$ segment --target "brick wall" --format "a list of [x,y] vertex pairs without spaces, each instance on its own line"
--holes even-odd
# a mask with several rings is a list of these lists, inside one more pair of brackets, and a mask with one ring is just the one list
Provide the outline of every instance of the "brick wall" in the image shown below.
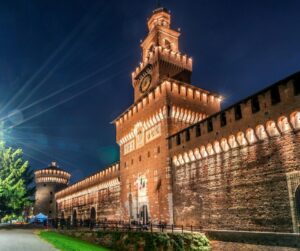
[[[199,225],[204,228],[215,229],[253,230],[266,231],[298,232],[299,217],[297,213],[295,198],[295,191],[300,184],[300,131],[299,92],[297,88],[300,74],[297,73],[225,110],[210,117],[173,135],[169,139],[169,144],[172,161],[173,181],[174,219],[176,224],[193,225]],[[253,98],[257,98],[260,109],[255,111],[251,108]],[[235,106],[241,106],[241,118],[235,119]],[[226,115],[226,123],[221,127],[221,113]],[[274,86],[278,91],[275,95],[276,103],[274,100]],[[187,130],[191,136],[188,140],[186,137]],[[212,130],[208,130],[210,121]],[[197,127],[200,132],[196,133]]]
[[264,231],[277,231],[292,232],[292,227],[291,214],[287,183],[286,173],[294,171],[300,171],[300,148],[298,147],[300,142],[300,133],[291,132],[282,136],[269,139],[250,146],[233,149],[227,152],[208,157],[202,160],[180,166],[174,168],[174,216],[176,224],[186,224],[201,225],[203,228],[218,229],[255,230]]

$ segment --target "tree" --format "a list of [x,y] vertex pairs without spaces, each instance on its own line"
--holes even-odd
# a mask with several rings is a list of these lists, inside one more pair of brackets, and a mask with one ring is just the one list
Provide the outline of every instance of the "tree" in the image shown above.
[[33,185],[33,172],[29,169],[29,165],[28,161],[24,161],[23,156],[23,151],[20,149],[14,149],[10,147],[6,147],[4,142],[0,140],[0,219],[5,215],[15,214],[16,215],[20,215],[25,207],[28,207],[33,201],[33,195],[35,191],[35,187]]

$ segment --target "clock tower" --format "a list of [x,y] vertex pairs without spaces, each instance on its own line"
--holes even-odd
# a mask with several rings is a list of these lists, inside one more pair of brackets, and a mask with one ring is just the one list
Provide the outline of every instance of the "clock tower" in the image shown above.
[[[134,103],[114,120],[116,127],[116,140],[120,147],[120,195],[121,209],[120,213],[125,220],[159,223],[160,222],[173,223],[173,196],[172,177],[173,173],[170,162],[170,151],[167,138],[171,135],[195,123],[220,110],[220,99],[217,95],[197,87],[191,84],[192,59],[181,53],[179,49],[179,32],[170,28],[171,20],[170,14],[164,7],[154,10],[148,21],[148,34],[141,43],[142,53],[141,62],[132,74],[132,84],[134,88]],[[197,128],[196,133],[200,135],[201,128]],[[189,140],[189,133],[184,140]]]
[[159,8],[154,10],[148,22],[148,33],[145,39],[141,42],[142,54],[142,61],[132,74],[132,83],[135,90],[135,101],[137,100],[156,86],[163,80],[167,78],[170,78],[188,83],[191,81],[192,63],[192,59],[180,54],[178,40],[179,40],[180,32],[170,28],[171,22],[171,17],[169,12],[164,8]]

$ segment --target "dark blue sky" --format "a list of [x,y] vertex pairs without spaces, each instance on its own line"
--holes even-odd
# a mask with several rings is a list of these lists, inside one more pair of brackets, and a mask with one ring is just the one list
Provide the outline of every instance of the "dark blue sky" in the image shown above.
[[[23,148],[25,154],[34,169],[45,167],[53,159],[57,160],[61,167],[71,172],[74,181],[102,168],[118,159],[118,147],[115,143],[115,127],[109,123],[130,105],[133,99],[133,92],[130,80],[130,74],[139,62],[141,53],[138,41],[146,36],[146,20],[155,6],[155,1],[113,1],[59,0],[43,1],[37,0],[7,1],[0,1],[0,114],[5,123],[7,140],[9,144]],[[253,1],[217,1],[209,0],[171,1],[164,0],[163,5],[172,11],[172,28],[181,28],[182,35],[180,43],[181,50],[194,58],[193,85],[220,93],[226,98],[224,106],[231,104],[299,70],[300,66],[300,1]],[[12,112],[13,116],[7,117]]]

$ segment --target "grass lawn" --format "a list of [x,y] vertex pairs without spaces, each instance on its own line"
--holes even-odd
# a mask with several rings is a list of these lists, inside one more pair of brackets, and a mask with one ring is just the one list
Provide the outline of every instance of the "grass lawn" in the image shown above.
[[41,231],[39,234],[40,237],[45,240],[52,244],[54,247],[62,251],[108,251],[108,249],[102,247],[82,240],[64,235],[59,233],[48,231]]

